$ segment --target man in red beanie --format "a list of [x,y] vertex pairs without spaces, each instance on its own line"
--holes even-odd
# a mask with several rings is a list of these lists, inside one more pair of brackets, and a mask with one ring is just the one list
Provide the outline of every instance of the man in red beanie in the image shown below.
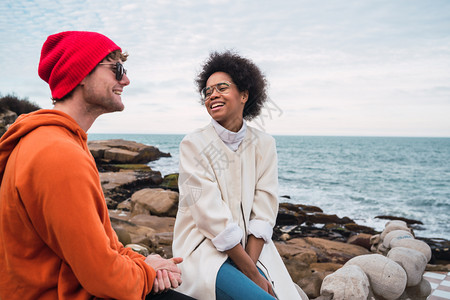
[[130,83],[122,64],[128,58],[115,43],[102,34],[91,32],[69,31],[49,36],[43,46],[38,71],[41,78],[50,84],[54,108],[50,110],[41,110],[25,115],[21,115],[0,140],[0,299],[95,299],[99,298],[126,299],[193,299],[169,289],[181,285],[181,273],[176,264],[181,263],[182,258],[164,259],[157,255],[143,256],[122,245],[112,229],[95,162],[87,146],[87,131],[100,114],[124,110],[121,95],[125,86]]

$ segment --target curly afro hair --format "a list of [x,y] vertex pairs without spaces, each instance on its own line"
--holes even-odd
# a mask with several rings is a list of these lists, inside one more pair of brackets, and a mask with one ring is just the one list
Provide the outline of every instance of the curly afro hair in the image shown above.
[[206,82],[213,73],[220,72],[224,72],[228,74],[241,93],[243,91],[248,91],[249,95],[243,111],[243,118],[248,121],[251,120],[259,115],[264,104],[267,100],[267,82],[265,77],[260,70],[251,60],[242,57],[228,50],[222,53],[212,52],[204,64],[201,72],[197,75],[196,82],[199,93],[206,86]]

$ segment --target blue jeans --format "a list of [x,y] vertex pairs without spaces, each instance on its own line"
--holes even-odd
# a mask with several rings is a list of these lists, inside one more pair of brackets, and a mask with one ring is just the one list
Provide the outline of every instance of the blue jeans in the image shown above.
[[[216,300],[237,300],[241,299],[248,300],[265,300],[263,299],[273,300],[274,298],[246,276],[242,273],[229,258],[221,267],[218,272],[216,280]],[[258,269],[263,276],[265,276],[259,268]]]

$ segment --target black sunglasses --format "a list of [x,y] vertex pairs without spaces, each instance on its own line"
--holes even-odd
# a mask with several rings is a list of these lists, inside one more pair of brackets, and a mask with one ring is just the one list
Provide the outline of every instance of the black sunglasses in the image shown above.
[[99,63],[99,65],[114,65],[113,70],[116,76],[116,80],[119,81],[121,81],[123,77],[124,74],[127,74],[127,71],[120,62],[115,62],[117,63]]

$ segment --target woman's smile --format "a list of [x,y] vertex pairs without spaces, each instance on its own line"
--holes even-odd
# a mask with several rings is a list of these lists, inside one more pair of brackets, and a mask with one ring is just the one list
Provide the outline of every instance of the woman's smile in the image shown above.
[[221,101],[213,101],[210,106],[211,110],[215,111],[220,109],[221,107],[225,106],[225,103]]

